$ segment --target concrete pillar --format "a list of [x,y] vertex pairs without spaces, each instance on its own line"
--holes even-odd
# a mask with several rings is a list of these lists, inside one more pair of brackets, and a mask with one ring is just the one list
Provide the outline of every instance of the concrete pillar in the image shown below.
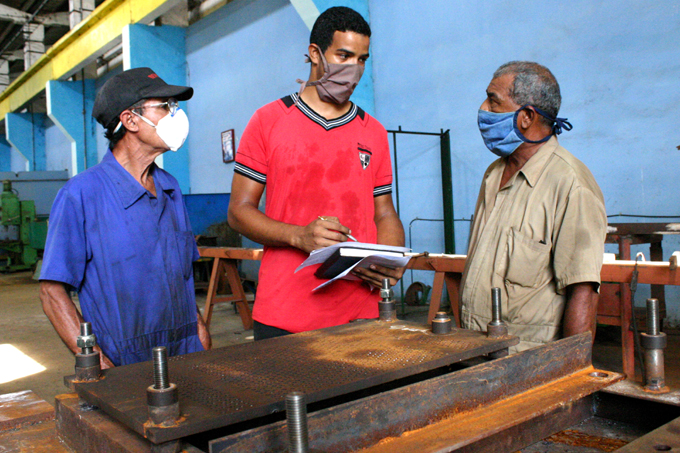
[[11,146],[7,140],[5,134],[0,134],[0,172],[7,172],[11,171]]
[[24,40],[24,68],[26,70],[45,53],[44,38],[44,25],[34,24],[25,24],[22,29]]
[[69,20],[70,28],[72,29],[88,16],[90,15],[95,8],[95,0],[69,0]]
[[[170,26],[150,26],[139,24],[126,25],[122,32],[124,70],[140,67],[151,67],[167,84],[178,85],[186,85],[187,81],[186,55],[185,44],[185,28]],[[189,161],[189,153],[187,143],[176,152],[168,151],[156,159],[156,163],[174,176],[177,180],[183,193],[190,194]],[[187,103],[181,101],[180,106],[183,110],[187,111]]]
[[15,149],[27,159],[27,166],[26,171],[46,171],[45,143],[45,133],[44,122],[47,115],[36,113],[7,113],[5,119],[6,139]]
[[49,81],[46,86],[47,108],[47,113],[50,118],[71,142],[71,177],[99,163],[96,142],[96,129],[95,120],[91,117],[95,96],[95,84],[93,79],[84,79],[76,81]]
[[[319,14],[329,8],[335,6],[345,6],[353,9],[362,15],[370,25],[369,4],[369,0],[290,0],[292,4],[302,19],[310,30]],[[369,114],[374,115],[375,108],[374,95],[374,88],[372,70],[372,61],[375,57],[373,52],[367,62],[365,68],[362,78],[352,95],[351,100],[358,105]]]
[[9,61],[5,59],[0,59],[0,93],[4,91],[10,83],[9,68]]

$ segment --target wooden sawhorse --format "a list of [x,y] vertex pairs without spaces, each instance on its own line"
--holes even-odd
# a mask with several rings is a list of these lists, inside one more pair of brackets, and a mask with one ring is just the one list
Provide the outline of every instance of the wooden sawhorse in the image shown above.
[[[241,318],[244,329],[248,330],[253,328],[252,314],[238,272],[237,261],[243,259],[260,260],[263,250],[221,247],[199,247],[200,257],[210,257],[214,258],[203,317],[207,327],[210,327],[213,305],[224,302],[234,302]],[[224,281],[225,277],[232,293],[228,295],[217,295],[219,283]]]

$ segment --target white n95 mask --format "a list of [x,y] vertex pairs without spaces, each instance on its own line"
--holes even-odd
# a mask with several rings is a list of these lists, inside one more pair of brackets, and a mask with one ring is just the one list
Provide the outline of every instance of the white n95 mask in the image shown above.
[[155,125],[148,119],[143,116],[133,112],[149,125],[155,128],[157,134],[170,150],[176,151],[184,144],[189,132],[189,123],[188,118],[183,110],[178,107],[174,114],[169,113],[164,117]]

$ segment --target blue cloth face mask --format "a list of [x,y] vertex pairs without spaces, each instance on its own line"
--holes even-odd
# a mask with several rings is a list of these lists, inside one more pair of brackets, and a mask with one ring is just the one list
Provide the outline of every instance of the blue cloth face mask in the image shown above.
[[[573,128],[566,118],[553,118],[545,112],[533,106],[525,105],[515,112],[497,113],[490,112],[480,109],[478,112],[478,125],[483,139],[488,149],[495,154],[501,157],[505,157],[511,155],[523,142],[532,143],[542,143],[547,141],[553,134],[560,135],[563,129],[568,131]],[[527,107],[531,107],[540,115],[555,123],[550,134],[541,140],[535,141],[527,139],[517,128],[517,117],[519,113]]]

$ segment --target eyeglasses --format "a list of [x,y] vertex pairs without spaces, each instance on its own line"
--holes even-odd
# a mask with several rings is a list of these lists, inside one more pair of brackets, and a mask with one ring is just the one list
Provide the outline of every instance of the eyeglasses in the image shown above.
[[134,109],[142,110],[146,108],[157,107],[162,107],[169,112],[173,117],[179,107],[178,101],[174,98],[170,98],[167,102],[145,105]]
[[[178,101],[174,98],[170,98],[168,101],[161,103],[145,105],[140,107],[136,107],[131,109],[130,110],[152,126],[155,127],[149,120],[140,115],[135,112],[135,110],[142,110],[146,108],[157,107],[162,107],[172,115],[170,116],[174,116],[177,111],[179,107]],[[112,133],[116,133],[122,126],[122,122],[120,121]]]

